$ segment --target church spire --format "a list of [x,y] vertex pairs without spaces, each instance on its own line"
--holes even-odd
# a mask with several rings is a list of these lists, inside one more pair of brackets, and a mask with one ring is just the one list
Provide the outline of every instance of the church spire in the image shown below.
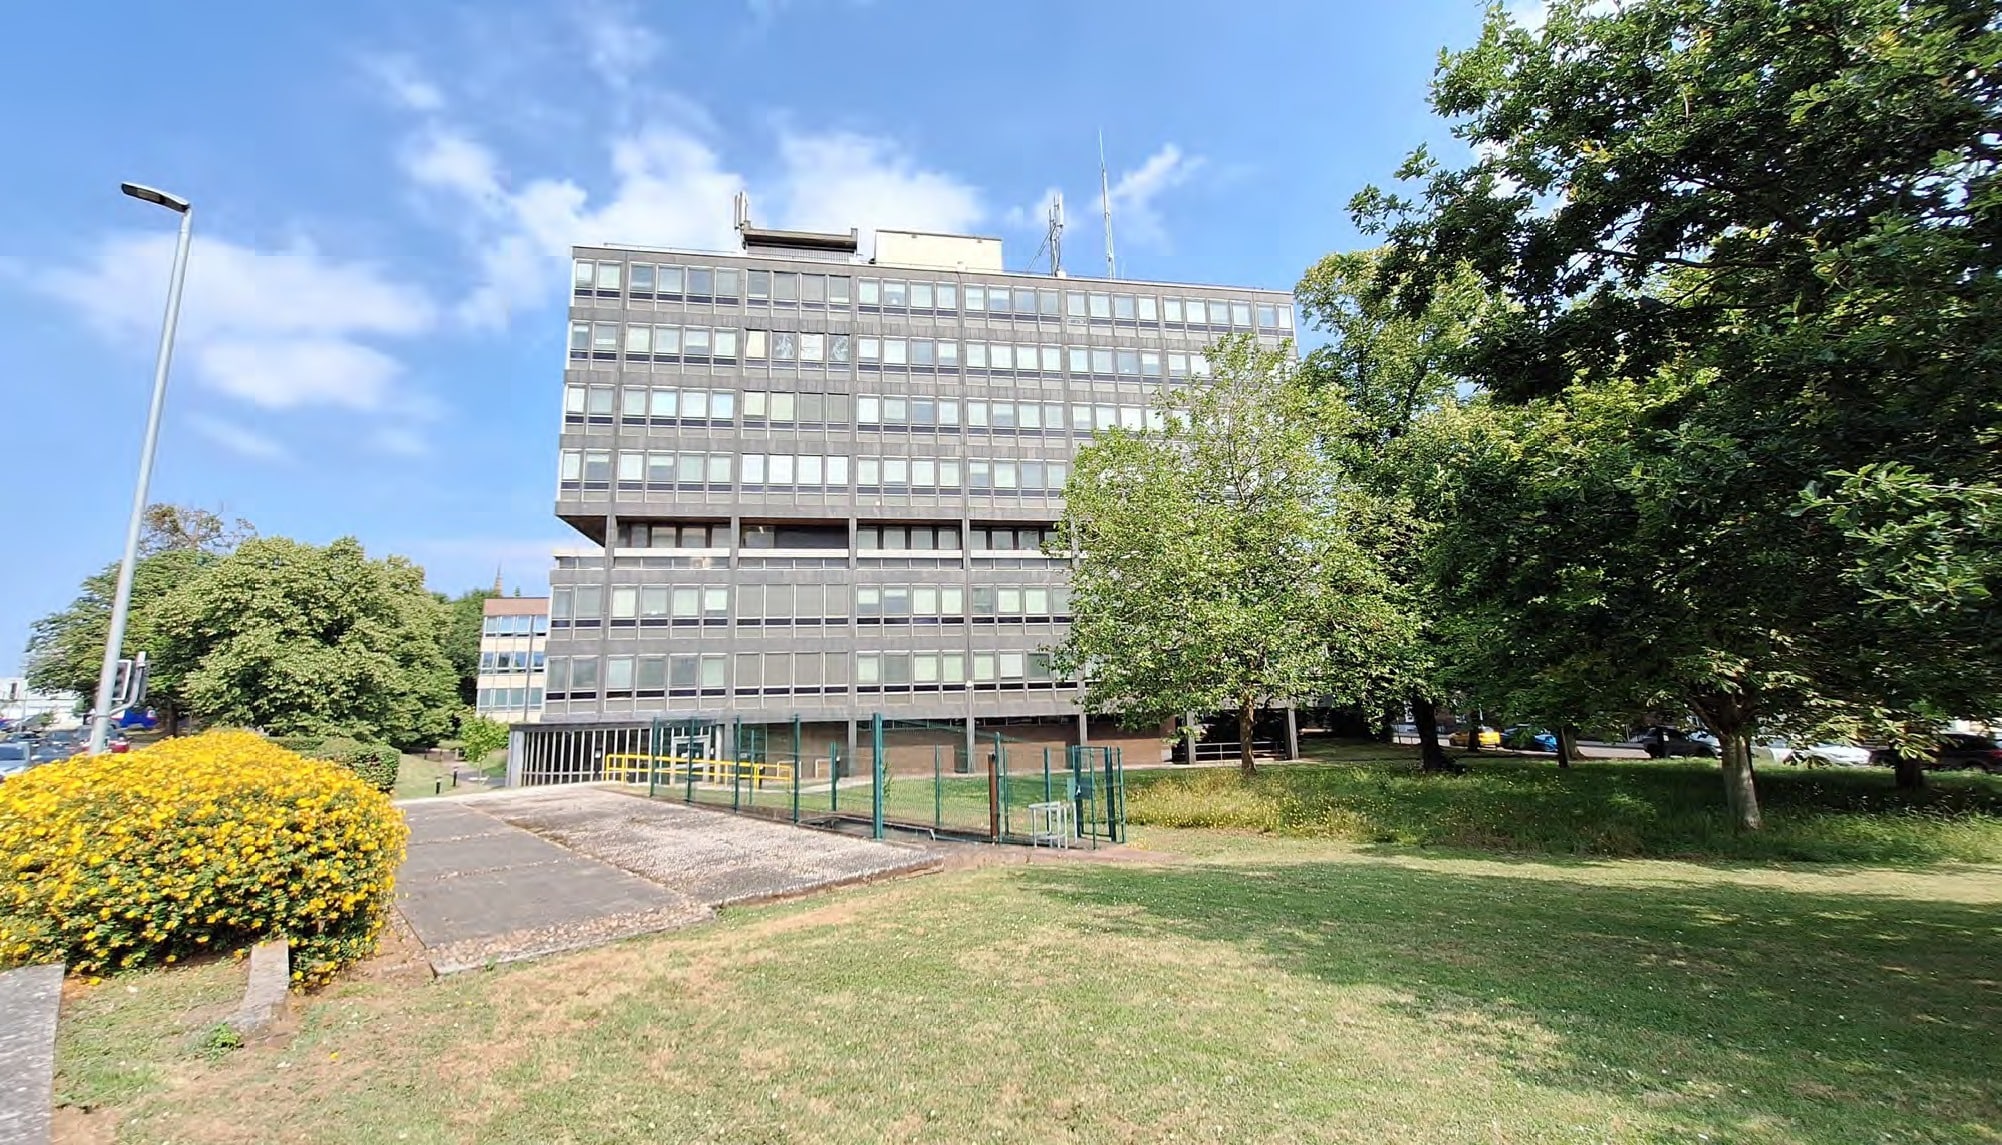
[[501,564],[497,563],[495,577],[492,590],[494,596],[498,597],[504,595]]

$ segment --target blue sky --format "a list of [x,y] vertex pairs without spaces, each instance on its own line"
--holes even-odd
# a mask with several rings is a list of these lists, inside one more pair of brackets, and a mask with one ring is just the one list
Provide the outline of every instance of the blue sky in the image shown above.
[[1423,101],[1439,49],[1472,41],[1481,15],[1475,0],[1305,0],[1233,6],[1177,0],[971,4],[910,0],[651,0],[168,4],[76,0],[16,10],[0,52],[0,98],[11,155],[0,177],[0,377],[14,526],[0,574],[0,673],[17,661],[31,620],[68,602],[80,578],[116,557],[127,513],[172,240],[173,216],[118,194],[122,179],[161,185],[196,202],[196,241],[153,498],[226,508],[265,531],[320,542],[345,534],[424,564],[433,588],[454,592],[489,582],[499,562],[509,585],[540,591],[551,545],[568,542],[551,512],[568,245],[603,241],[728,248],[732,192],[747,187],[760,225],[964,230],[1003,236],[1011,268],[1036,252],[1044,196],[1061,188],[1071,215],[1065,262],[1073,274],[1101,274],[1096,131],[1104,130],[1122,276],[1289,287],[1320,253],[1359,246],[1344,205],[1363,183],[1384,180],[1412,145],[1445,138]]

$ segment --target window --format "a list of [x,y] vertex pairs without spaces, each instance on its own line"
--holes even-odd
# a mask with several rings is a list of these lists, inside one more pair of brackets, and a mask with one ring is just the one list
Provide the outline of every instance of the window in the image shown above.
[[711,296],[714,290],[715,274],[710,268],[687,268],[687,292],[690,296],[699,297]]
[[826,302],[826,279],[823,275],[813,274],[800,275],[800,300],[805,303],[820,304]]
[[1081,375],[1090,372],[1090,352],[1088,348],[1079,346],[1067,347],[1068,367],[1069,373]]
[[763,270],[749,270],[747,280],[746,297],[751,300],[763,300],[770,298],[770,272]]
[[606,659],[605,686],[610,691],[627,691],[632,688],[634,676],[634,659],[629,656],[614,656]]
[[964,309],[969,312],[978,312],[985,309],[985,288],[975,285],[969,285],[964,288],[965,300]]
[[594,282],[595,264],[588,260],[574,260],[573,267],[573,286],[577,289],[589,289]]
[[1157,306],[1158,302],[1157,297],[1149,295],[1138,297],[1138,316],[1140,321],[1150,323],[1158,320]]
[[611,480],[611,455],[609,451],[599,450],[588,450],[584,452],[583,471],[583,479],[587,482],[605,482]]
[[595,692],[597,688],[599,663],[594,657],[576,657],[571,659],[570,688],[574,691],[582,691]]
[[844,334],[836,334],[828,336],[828,361],[833,364],[842,365],[848,364],[850,360],[850,335]]
[[790,332],[775,332],[772,337],[772,357],[774,361],[787,362],[796,360],[798,351],[798,335]]
[[886,306],[905,307],[909,305],[908,283],[904,281],[892,280],[885,280],[882,285],[882,304]]
[[1179,324],[1183,322],[1183,305],[1181,300],[1176,298],[1168,298],[1163,300],[1164,315],[1167,322]]
[[657,268],[657,290],[664,294],[680,295],[684,288],[685,271],[683,267],[662,265]]
[[713,332],[714,341],[713,350],[715,356],[721,358],[736,358],[738,351],[738,331],[734,329],[718,329]]
[[772,285],[772,300],[776,302],[793,303],[798,302],[798,274],[788,273],[774,273]]
[[858,292],[857,296],[859,304],[865,306],[878,306],[881,302],[880,280],[868,279],[863,279],[858,282]]
[[654,353],[661,355],[678,355],[681,351],[681,331],[679,327],[667,326],[657,326],[653,333]]
[[1269,304],[1258,304],[1257,309],[1257,326],[1263,330],[1276,329],[1278,325],[1276,308]]
[[1186,353],[1172,352],[1167,355],[1168,375],[1172,378],[1183,378],[1189,375],[1189,358]]
[[1137,376],[1139,372],[1139,356],[1137,351],[1127,350],[1118,350],[1117,355],[1117,373],[1124,376]]
[[739,272],[732,268],[718,268],[715,273],[715,294],[719,299],[734,300],[739,297]]
[[1112,309],[1113,317],[1122,320],[1134,320],[1136,316],[1136,301],[1134,296],[1128,295],[1115,295],[1112,299]]
[[1233,300],[1230,304],[1230,316],[1232,325],[1243,328],[1250,328],[1252,324],[1252,313],[1250,303]]
[[960,347],[958,342],[938,342],[936,346],[936,363],[939,367],[956,370],[960,362]]
[[686,328],[683,333],[683,351],[684,355],[707,356],[710,352],[710,330],[702,328]]
[[1108,348],[1103,349],[1095,348],[1091,351],[1092,365],[1092,373],[1102,375],[1112,375],[1114,371],[1114,351]]
[[761,330],[751,330],[745,332],[744,346],[744,357],[748,359],[765,359],[768,355],[768,332]]
[[602,262],[597,265],[596,280],[597,289],[617,291],[620,287],[621,271],[622,264],[614,262]]
[[600,323],[592,326],[592,347],[593,352],[609,353],[616,352],[619,344],[619,329],[616,324]]
[[629,325],[626,330],[624,350],[629,354],[647,354],[651,352],[652,330],[650,326],[642,325]]
[[1065,292],[1066,314],[1071,317],[1082,318],[1086,317],[1087,312],[1085,295],[1080,292]]
[[825,356],[825,335],[818,333],[805,333],[800,336],[800,360],[806,362],[822,362]]
[[1228,326],[1230,321],[1229,306],[1225,301],[1211,300],[1208,304],[1208,321],[1211,326]]
[[1140,361],[1140,371],[1143,377],[1160,378],[1162,370],[1162,357],[1159,351],[1141,351],[1139,355]]
[[1090,317],[1094,319],[1109,319],[1111,315],[1111,303],[1109,295],[1093,293],[1089,295],[1089,307]]
[[850,302],[850,293],[851,279],[845,276],[829,276],[827,280],[827,302],[831,305],[847,306]]
[[591,325],[586,322],[573,322],[571,325],[570,350],[583,352],[589,350],[591,345]]
[[1013,293],[1013,309],[1016,314],[1033,315],[1037,310],[1037,295],[1034,289],[1015,289]]
[[602,618],[603,604],[603,586],[576,586],[574,590],[574,619],[584,621],[596,621]]
[[966,364],[969,369],[986,369],[988,365],[988,357],[987,346],[983,343],[967,343],[965,348],[966,352]]
[[1037,311],[1039,315],[1047,317],[1056,317],[1060,315],[1059,305],[1060,299],[1058,292],[1051,290],[1042,290],[1037,293]]

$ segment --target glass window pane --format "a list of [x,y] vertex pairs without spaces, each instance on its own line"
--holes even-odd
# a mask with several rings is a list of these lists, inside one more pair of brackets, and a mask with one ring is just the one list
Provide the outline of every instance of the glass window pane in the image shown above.
[[1140,321],[1147,322],[1153,322],[1158,320],[1157,306],[1158,301],[1155,296],[1147,295],[1138,297],[1138,316]]
[[827,300],[829,304],[847,306],[850,301],[850,290],[851,280],[845,276],[830,276],[827,281]]

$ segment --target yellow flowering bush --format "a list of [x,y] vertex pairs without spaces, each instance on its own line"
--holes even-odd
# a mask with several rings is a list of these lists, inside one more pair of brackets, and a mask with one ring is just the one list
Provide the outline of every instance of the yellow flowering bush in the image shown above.
[[249,731],[223,730],[167,740],[130,753],[69,759],[0,783],[0,965],[65,960],[78,972],[101,973],[179,960],[202,951],[236,949],[269,937],[290,940],[295,981],[316,985],[372,949],[386,916],[408,831],[386,796],[339,764],[306,759]]

